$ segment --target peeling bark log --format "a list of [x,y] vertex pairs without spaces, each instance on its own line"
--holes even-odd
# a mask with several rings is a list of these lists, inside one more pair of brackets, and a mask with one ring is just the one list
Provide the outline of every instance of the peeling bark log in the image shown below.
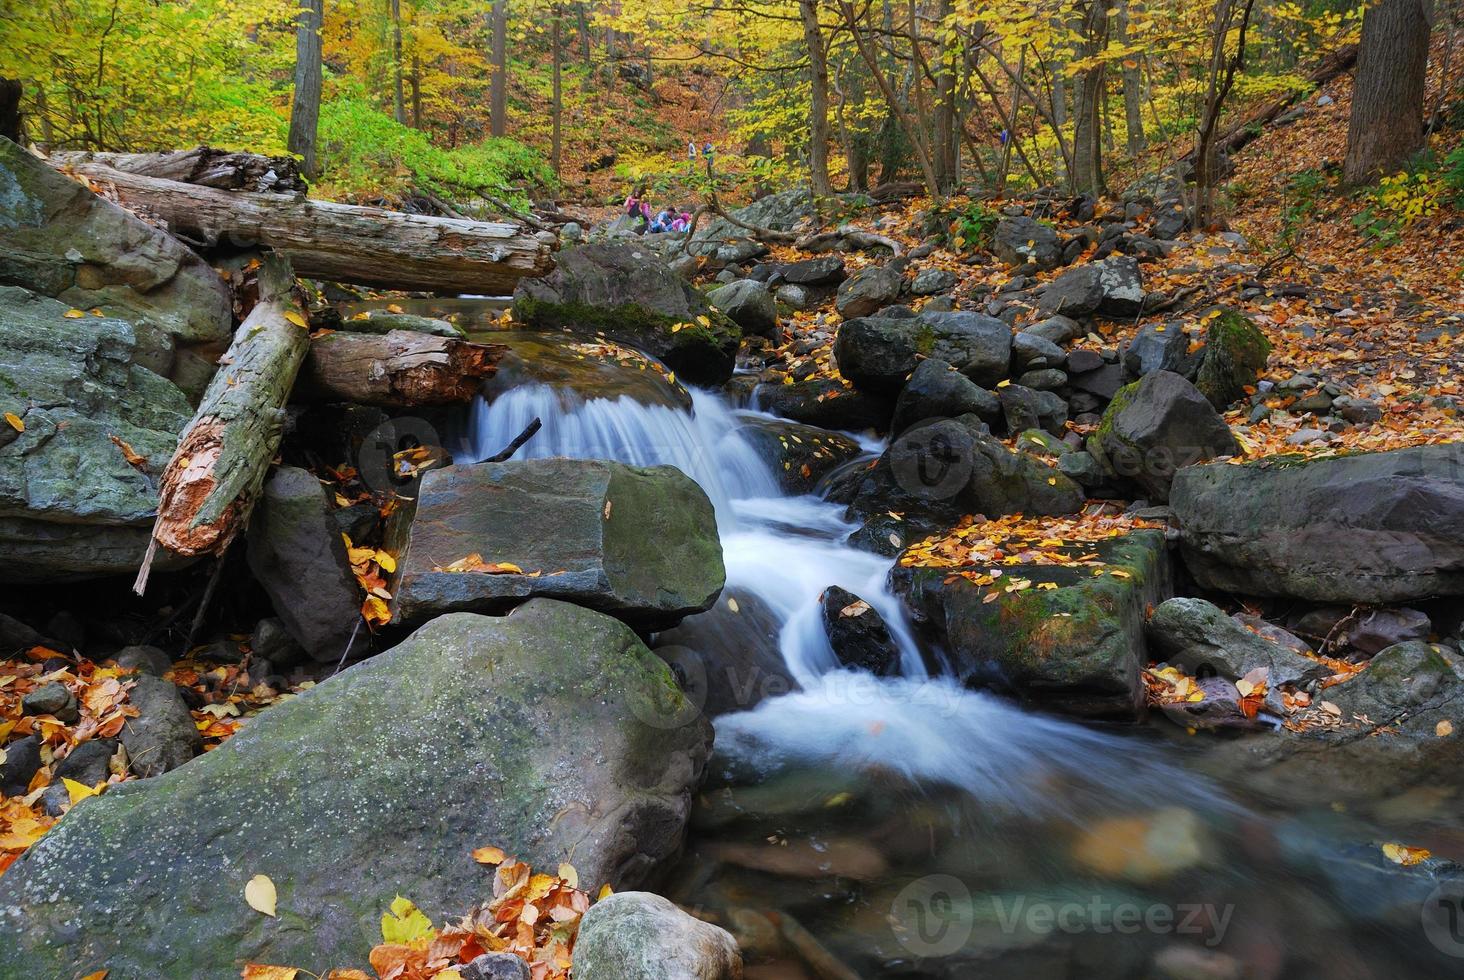
[[307,323],[289,262],[276,254],[264,257],[257,271],[257,301],[237,331],[161,479],[159,508],[148,552],[133,588],[142,595],[157,547],[182,556],[220,554],[245,525],[282,436],[285,403],[310,346]]
[[492,376],[507,347],[405,331],[392,331],[383,335],[333,332],[314,338],[301,373],[299,393],[306,398],[344,401],[386,408],[401,408],[468,403],[479,391],[482,381]]
[[79,151],[57,152],[50,154],[50,162],[55,166],[84,171],[90,166],[101,166],[139,176],[152,177],[226,190],[280,193],[304,193],[308,187],[292,157],[271,157],[245,152],[234,152],[201,146],[194,149],[145,153],[118,153]]
[[389,288],[504,295],[510,293],[520,278],[542,276],[552,268],[551,233],[532,234],[516,224],[435,217],[272,194],[230,191],[120,171],[98,162],[53,163],[61,169],[72,171],[115,193],[122,203],[160,217],[171,230],[209,246],[226,243],[231,246],[266,245],[289,260],[296,275]]

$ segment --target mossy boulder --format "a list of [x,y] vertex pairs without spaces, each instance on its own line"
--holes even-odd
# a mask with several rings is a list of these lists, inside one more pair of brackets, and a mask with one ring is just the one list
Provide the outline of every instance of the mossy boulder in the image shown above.
[[1228,426],[1197,388],[1178,374],[1159,370],[1119,390],[1106,410],[1097,431],[1088,439],[1087,448],[1116,479],[1126,482],[1154,501],[1167,501],[1176,473],[1195,463],[1237,453],[1241,450]]
[[1222,411],[1232,403],[1246,396],[1246,388],[1254,386],[1265,367],[1272,347],[1269,341],[1252,320],[1233,310],[1223,309],[1212,315],[1207,329],[1204,353],[1195,385],[1216,408]]
[[546,278],[521,281],[514,295],[513,315],[518,322],[541,328],[566,328],[604,336],[658,358],[688,382],[710,386],[721,384],[731,377],[741,334],[740,328],[645,245],[634,243],[606,243],[581,246],[558,253],[555,270]]
[[[535,600],[502,619],[461,613],[438,618],[388,651],[267,710],[218,749],[157,778],[115,786],[78,806],[0,878],[0,977],[71,977],[106,968],[118,978],[219,978],[236,976],[245,962],[298,964],[322,973],[328,966],[365,963],[386,907],[397,894],[412,898],[435,922],[469,909],[491,891],[492,870],[474,862],[471,850],[492,843],[542,869],[572,861],[585,888],[634,888],[676,855],[710,742],[710,725],[672,710],[681,696],[669,671],[621,622],[560,601]],[[268,876],[278,892],[278,917],[257,914],[244,902],[244,886],[255,874]]]
[[[130,323],[109,317],[67,317],[68,305],[19,288],[0,286],[0,412],[16,417],[17,423],[0,424],[0,581],[25,582],[69,581],[135,571],[145,550],[157,505],[156,476],[166,465],[193,412],[184,393],[169,381],[134,362],[137,335]],[[129,462],[123,445],[142,461],[138,467]]]
[[0,254],[0,285],[19,286],[79,309],[100,308],[107,316],[128,321],[134,331],[133,361],[169,378],[184,363],[178,352],[195,347],[211,360],[227,346],[232,323],[230,296],[218,274],[186,245],[60,173],[9,140],[0,137]]
[[[725,574],[715,515],[708,497],[695,482],[673,466],[634,467],[610,461],[552,458],[452,466],[428,472],[421,484],[406,551],[400,556],[395,611],[400,621],[413,624],[449,611],[501,613],[535,596],[563,599],[605,612],[643,629],[663,629],[710,607],[722,590]],[[444,570],[477,554],[485,564],[510,563],[518,572],[491,573],[482,569]]]
[[[894,588],[904,599],[919,630],[946,651],[955,669],[970,685],[990,685],[1010,692],[1036,706],[1086,717],[1136,718],[1143,712],[1145,694],[1140,672],[1149,659],[1144,630],[1147,609],[1172,595],[1172,568],[1163,532],[1144,529],[1093,546],[1081,545],[1064,549],[1072,557],[1097,551],[1101,565],[972,566],[958,569],[897,566],[891,575]],[[977,585],[972,577],[998,574],[993,585]],[[1014,591],[1005,591],[1015,580],[1031,584]]]
[[1447,444],[1323,458],[1278,457],[1241,465],[1205,465],[1182,470],[1175,479],[1171,501],[1179,525],[1186,565],[1201,585],[1213,590],[1331,602],[1382,604],[1464,594],[1464,444]]

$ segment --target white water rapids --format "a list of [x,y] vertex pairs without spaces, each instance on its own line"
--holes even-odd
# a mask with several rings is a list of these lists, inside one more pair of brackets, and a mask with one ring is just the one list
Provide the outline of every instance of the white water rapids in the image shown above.
[[[690,476],[706,491],[716,509],[729,586],[755,594],[773,610],[781,623],[780,645],[785,664],[803,690],[765,701],[755,709],[715,719],[718,753],[764,768],[793,764],[896,771],[916,782],[938,782],[957,787],[988,803],[1042,808],[1080,818],[1088,804],[1130,804],[1182,798],[1216,800],[1209,789],[1140,743],[1022,710],[989,694],[967,690],[950,678],[929,676],[901,603],[886,583],[892,560],[843,544],[854,527],[842,519],[842,507],[811,496],[784,496],[769,466],[739,434],[740,416],[717,395],[693,390],[693,412],[629,399],[586,398],[541,384],[520,386],[473,407],[465,444],[456,455],[462,462],[486,458],[505,446],[537,416],[544,425],[515,458],[569,457],[610,459],[634,465],[672,464]],[[824,632],[818,596],[832,584],[859,595],[877,610],[900,645],[902,677],[884,678],[840,668]]]

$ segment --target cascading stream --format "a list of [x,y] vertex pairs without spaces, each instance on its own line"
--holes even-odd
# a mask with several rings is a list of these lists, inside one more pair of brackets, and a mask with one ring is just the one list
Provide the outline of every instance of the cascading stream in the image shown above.
[[[521,457],[607,458],[634,465],[676,465],[707,491],[717,513],[729,585],[760,597],[781,621],[780,652],[802,691],[765,701],[755,709],[716,719],[718,753],[767,770],[780,765],[825,765],[897,771],[915,781],[934,781],[955,786],[985,801],[1029,807],[1039,804],[1064,815],[1080,800],[1119,806],[1164,797],[1217,800],[1202,783],[1132,742],[1065,722],[1029,714],[993,696],[964,689],[951,678],[930,678],[902,606],[886,584],[892,561],[842,543],[854,527],[842,519],[841,507],[811,496],[783,495],[770,467],[738,432],[742,416],[714,394],[692,390],[692,413],[629,398],[586,398],[544,385],[526,385],[475,403],[459,458],[480,460],[500,450],[537,415],[544,428],[518,452]],[[841,668],[824,633],[818,596],[832,584],[863,597],[885,620],[901,649],[902,677],[883,679]],[[1064,799],[1041,798],[1053,779],[1070,788]]]

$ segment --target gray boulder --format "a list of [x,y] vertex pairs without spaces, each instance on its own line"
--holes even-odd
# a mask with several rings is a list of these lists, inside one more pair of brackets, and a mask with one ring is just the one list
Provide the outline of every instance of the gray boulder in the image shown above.
[[531,973],[528,962],[513,953],[483,953],[459,969],[463,980],[531,980]]
[[1204,588],[1258,595],[1286,596],[1324,602],[1375,604],[1411,601],[1432,596],[1464,595],[1464,446],[1449,444],[1308,460],[1280,457],[1243,465],[1208,465],[1184,470],[1176,477],[1170,503],[1179,522],[1186,565]]
[[728,283],[710,292],[707,297],[715,307],[723,312],[742,328],[745,333],[770,337],[775,331],[778,323],[776,303],[771,292],[764,283],[743,279]]
[[[720,216],[698,227],[688,251],[700,255],[713,255],[732,245],[748,242],[746,224],[785,232],[794,230],[805,220],[816,214],[815,201],[807,188],[797,188],[767,196],[731,213],[744,224],[739,225]],[[751,242],[753,246],[762,247],[761,243]]]
[[840,315],[846,319],[870,316],[897,300],[904,284],[902,276],[896,270],[883,266],[871,266],[856,273],[840,285],[836,294],[836,308]]
[[[310,472],[299,468],[282,466],[270,477],[249,523],[247,557],[251,572],[270,597],[273,608],[295,640],[318,662],[340,662],[357,631],[363,595],[352,571],[342,535],[330,515],[330,505],[325,488]],[[364,647],[363,637],[356,641]]]
[[785,491],[792,494],[810,494],[827,474],[864,453],[859,443],[846,435],[808,425],[756,416],[748,416],[741,419],[737,432],[772,469],[774,476]]
[[807,287],[832,286],[842,283],[847,276],[844,259],[838,256],[822,256],[779,265],[774,268],[775,272],[784,282]]
[[1103,296],[1096,312],[1103,316],[1117,318],[1133,317],[1141,312],[1146,294],[1142,284],[1142,276],[1137,260],[1129,256],[1113,256],[1095,264]]
[[595,903],[581,920],[573,958],[573,970],[576,980],[740,980],[743,974],[741,957],[735,940],[727,931],[687,914],[665,898],[648,892],[621,892]]
[[957,276],[951,271],[938,268],[926,268],[917,273],[910,284],[910,292],[917,296],[925,296],[946,293],[955,287],[958,281]]
[[126,647],[117,652],[113,658],[118,666],[160,678],[172,668],[173,660],[162,650],[154,646],[136,645]]
[[543,279],[522,279],[514,294],[514,319],[541,328],[568,328],[600,334],[658,358],[688,381],[713,386],[724,382],[733,374],[735,356],[741,334],[738,326],[642,243],[610,243],[585,245],[557,253],[555,270]]
[[1229,428],[1195,386],[1178,375],[1161,370],[1119,390],[1105,412],[1098,430],[1088,441],[1088,448],[1114,475],[1132,482],[1154,501],[1167,502],[1176,473],[1197,462],[1238,453],[1240,448]]
[[1043,289],[1038,304],[1038,309],[1044,316],[1061,315],[1073,318],[1081,318],[1092,314],[1097,311],[1104,298],[1104,288],[1097,263],[1089,263],[1066,270]]
[[138,717],[128,718],[119,737],[127,753],[129,767],[134,774],[141,777],[153,777],[179,767],[203,751],[202,741],[191,714],[176,685],[169,681],[146,674],[138,674],[128,694],[128,702],[139,711]]
[[899,394],[890,426],[892,435],[897,436],[918,422],[936,418],[953,418],[972,413],[989,423],[1001,417],[1002,409],[997,395],[979,386],[946,362],[933,357],[922,360],[915,369]]
[[1199,598],[1172,598],[1158,606],[1148,622],[1147,633],[1153,657],[1182,668],[1187,672],[1201,677],[1218,676],[1230,681],[1238,680],[1256,668],[1266,667],[1270,685],[1297,684],[1323,677],[1330,672],[1319,661],[1303,656],[1244,627],[1211,603]]
[[1124,351],[1123,364],[1126,375],[1135,379],[1159,371],[1167,371],[1183,375],[1190,375],[1188,350],[1189,337],[1178,324],[1151,324],[1143,325]]
[[[188,980],[237,975],[242,963],[363,963],[379,935],[376,924],[394,894],[409,895],[426,910],[463,910],[482,899],[489,877],[470,852],[490,841],[539,868],[572,861],[585,888],[635,888],[675,856],[709,746],[710,727],[702,718],[678,718],[683,703],[668,670],[622,623],[598,613],[551,600],[535,600],[503,618],[458,614],[438,618],[388,651],[267,710],[219,748],[161,777],[118,785],[79,804],[0,879],[0,976],[71,977],[106,965],[114,976]],[[244,904],[243,888],[254,875],[269,876],[279,895],[277,918],[257,913]]]
[[1067,402],[1051,391],[1038,390],[1018,384],[1012,384],[998,389],[998,395],[1008,432],[1015,434],[1030,429],[1042,429],[1059,437],[1065,434],[1068,411]]
[[899,669],[899,648],[880,614],[859,596],[837,586],[829,586],[821,595],[821,607],[824,629],[836,658],[844,666],[882,676],[896,674]]
[[1065,315],[1055,314],[1022,328],[1021,332],[1046,340],[1058,345],[1069,343],[1083,335],[1083,329],[1077,321]]
[[1056,343],[1039,335],[1023,331],[1013,334],[1013,366],[1015,370],[1022,371],[1062,367],[1066,360],[1066,354]]
[[[678,469],[668,466],[642,468],[606,461],[553,458],[456,466],[429,471],[421,483],[407,551],[400,556],[395,615],[409,624],[451,611],[502,613],[530,598],[540,596],[563,599],[605,612],[643,629],[664,629],[714,603],[726,579],[715,517],[706,493]],[[505,573],[442,570],[474,554],[487,563],[511,563],[522,571]]]
[[1010,366],[1012,338],[1010,327],[995,318],[971,312],[927,313],[915,318],[873,317],[849,320],[840,325],[833,348],[840,374],[862,390],[891,394],[898,392],[922,359],[934,359],[949,363],[979,385],[990,386],[1005,377]]
[[1020,267],[1030,263],[1045,271],[1056,268],[1062,263],[1062,246],[1056,231],[1052,227],[1025,216],[1002,218],[995,231],[993,249],[998,258],[1010,267]]
[[767,698],[779,696],[799,689],[782,655],[780,643],[782,620],[755,594],[729,588],[709,610],[687,617],[677,627],[656,634],[654,652],[669,663],[688,701],[699,708],[710,719],[732,712],[750,710]]
[[894,399],[887,394],[851,390],[835,378],[811,378],[794,384],[760,383],[753,389],[752,398],[754,407],[804,424],[830,430],[857,431],[872,429],[883,431],[888,428],[893,410]]
[[1354,648],[1368,655],[1373,655],[1390,646],[1415,640],[1427,640],[1432,631],[1432,624],[1428,615],[1419,610],[1406,608],[1382,608],[1360,613],[1356,624],[1347,632],[1347,642]]
[[99,307],[106,316],[129,322],[133,333],[129,361],[171,378],[179,349],[203,348],[216,357],[228,343],[232,323],[230,295],[219,275],[200,257],[176,239],[65,176],[10,141],[0,138],[0,252],[6,256],[0,267],[0,285],[19,286],[83,311]]
[[[58,582],[131,572],[141,564],[157,505],[156,484],[193,412],[184,394],[174,384],[134,362],[138,346],[133,327],[121,320],[88,316],[67,318],[68,305],[18,288],[0,286],[0,411],[15,416],[19,423],[0,423],[0,582]],[[143,461],[136,467],[129,463],[120,441]]]

